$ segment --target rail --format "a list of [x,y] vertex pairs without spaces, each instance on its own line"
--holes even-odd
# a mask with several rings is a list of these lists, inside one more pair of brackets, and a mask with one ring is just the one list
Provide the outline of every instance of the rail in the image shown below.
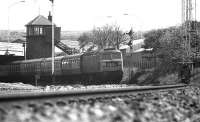
[[0,108],[7,109],[12,109],[13,105],[21,105],[25,106],[31,104],[29,103],[37,102],[41,104],[42,102],[45,103],[45,101],[57,102],[61,101],[65,101],[77,99],[82,99],[87,100],[91,98],[95,98],[110,97],[117,96],[130,95],[136,93],[151,92],[156,91],[160,91],[178,89],[182,89],[188,86],[189,85],[181,84],[177,84],[179,85],[175,85],[155,86],[140,86],[136,87],[132,86],[125,88],[101,88],[97,89],[81,90],[66,91],[52,92],[30,92],[18,94],[0,95]]
[[63,91],[53,92],[30,92],[18,94],[0,95],[0,103],[4,101],[9,101],[22,100],[22,101],[30,99],[50,98],[61,97],[79,96],[92,95],[100,94],[104,94],[108,93],[108,94],[112,93],[116,94],[117,93],[134,92],[140,92],[152,90],[158,90],[173,89],[186,87],[188,85],[182,84],[177,84],[179,85],[174,85],[156,86],[145,86],[135,87],[131,86],[126,88],[101,88],[97,89],[83,90]]

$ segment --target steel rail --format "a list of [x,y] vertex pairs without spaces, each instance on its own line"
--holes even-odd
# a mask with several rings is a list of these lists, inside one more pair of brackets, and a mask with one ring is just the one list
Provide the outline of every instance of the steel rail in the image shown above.
[[52,102],[52,101],[55,102],[72,100],[77,99],[88,99],[93,98],[112,97],[127,95],[130,95],[135,93],[137,94],[138,93],[158,91],[163,91],[167,90],[180,89],[186,88],[188,85],[182,84],[177,84],[179,85],[175,85],[155,86],[146,86],[136,87],[132,86],[125,88],[105,88],[85,90],[73,90],[69,91],[49,92],[31,92],[20,94],[0,95],[0,108],[9,109],[15,105],[20,105],[22,104],[23,106],[31,104],[35,101],[36,101],[39,103],[45,103],[45,101]]
[[98,94],[117,93],[134,92],[139,92],[153,90],[158,90],[173,89],[186,87],[189,85],[181,84],[177,84],[179,85],[174,85],[156,86],[147,86],[135,87],[131,86],[126,88],[105,88],[91,89],[73,90],[67,91],[49,92],[30,92],[18,94],[17,93],[11,94],[5,95],[7,94],[1,95],[0,96],[0,103],[4,101],[9,101],[22,100],[22,101],[30,99],[48,98],[61,97],[81,96],[93,95]]

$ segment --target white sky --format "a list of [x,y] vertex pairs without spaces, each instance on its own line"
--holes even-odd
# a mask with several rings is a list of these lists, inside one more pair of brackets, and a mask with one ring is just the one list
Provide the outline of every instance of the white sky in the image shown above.
[[[55,14],[54,19],[56,24],[62,27],[62,30],[91,30],[95,26],[101,26],[107,24],[116,24],[120,26],[124,30],[129,30],[132,26],[133,30],[147,30],[177,25],[181,23],[181,0],[54,0],[55,5],[54,10]],[[0,0],[0,30],[8,29],[8,14],[9,16],[9,26],[10,30],[16,30],[21,29],[25,30],[25,25],[40,13],[42,15],[47,16],[50,9],[51,11],[51,2],[48,0],[26,0],[26,3],[19,2],[16,4],[13,4],[21,0]],[[197,14],[198,16],[198,11],[200,7],[200,1],[197,0]],[[9,15],[8,12],[8,6],[11,6],[9,10]],[[123,15],[124,13],[128,13],[128,16]],[[107,17],[111,15],[113,17]]]

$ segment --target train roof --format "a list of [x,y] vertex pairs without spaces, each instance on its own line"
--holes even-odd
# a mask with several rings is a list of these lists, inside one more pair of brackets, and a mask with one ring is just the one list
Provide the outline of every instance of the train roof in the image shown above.
[[[55,60],[59,60],[63,58],[65,56],[57,56],[53,59]],[[46,61],[47,60],[52,60],[52,57],[48,57],[50,58],[44,58],[42,59]]]
[[[48,57],[50,58],[44,58],[32,59],[24,60],[20,60],[12,62],[13,63],[28,63],[35,62],[48,61],[52,59],[52,57]],[[59,56],[55,57],[54,61],[55,60],[59,60],[63,58],[67,58],[78,57],[82,55],[83,54],[74,54],[76,55],[71,55]]]
[[64,58],[68,58],[75,57],[79,57],[84,54],[82,54],[81,52],[81,54],[69,55],[64,56]]
[[37,59],[33,59],[25,60],[20,60],[12,62],[13,63],[24,63],[37,62],[41,61],[45,58],[41,58]]
[[108,53],[121,52],[121,51],[116,49],[110,48],[112,49],[104,49],[96,51],[89,52],[82,54],[85,55],[89,55],[101,53]]
[[[37,58],[39,59],[34,59],[22,60],[11,62],[14,63],[25,63],[38,62],[45,60],[52,59],[50,58]],[[58,56],[60,57],[55,57],[55,60],[63,58],[65,56]]]
[[120,52],[122,51],[115,49],[111,50],[107,49],[109,50],[104,49],[104,50],[99,51],[102,53],[107,52]]
[[[120,52],[120,50],[112,49],[106,49],[98,51],[89,52],[82,54],[83,53],[79,54],[71,55],[59,56],[55,57],[54,61],[55,60],[58,60],[63,58],[67,58],[80,57],[82,55],[88,55],[101,53],[110,52]],[[48,57],[50,58],[42,58],[34,59],[24,60],[20,60],[12,62],[13,63],[28,63],[35,62],[48,61],[52,59],[52,57]]]

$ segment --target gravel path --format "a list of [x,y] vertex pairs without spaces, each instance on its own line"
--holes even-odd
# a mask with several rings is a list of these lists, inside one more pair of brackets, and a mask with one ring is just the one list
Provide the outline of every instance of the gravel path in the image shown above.
[[41,105],[34,105],[27,107],[22,108],[18,107],[13,108],[13,110],[7,112],[3,110],[0,110],[0,121],[3,122],[118,122],[178,122],[200,122],[200,89],[197,87],[189,87],[188,89],[182,90],[175,90],[167,92],[157,93],[150,93],[140,94],[136,96],[120,97],[114,98],[93,100],[87,101],[73,102],[69,103],[61,102],[56,105],[48,103]]

